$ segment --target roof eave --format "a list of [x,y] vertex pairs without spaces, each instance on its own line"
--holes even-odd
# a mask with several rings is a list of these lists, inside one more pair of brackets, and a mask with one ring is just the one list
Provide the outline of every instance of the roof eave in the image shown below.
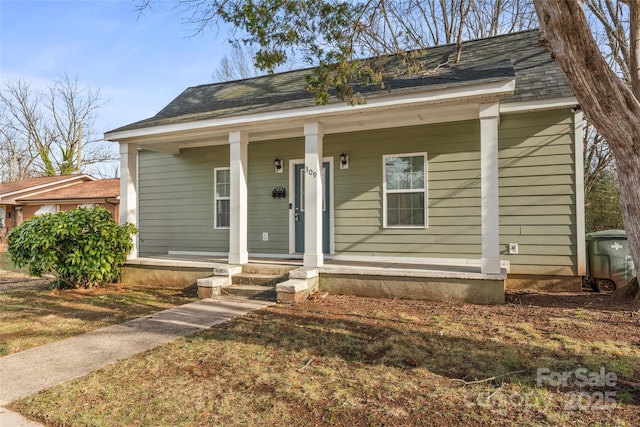
[[572,96],[570,97],[552,98],[548,99],[524,101],[509,103],[501,103],[500,108],[500,113],[503,114],[522,113],[557,109],[572,108],[578,105],[577,99]]
[[[44,192],[51,191],[50,187],[54,187],[57,185],[66,184],[61,186],[61,188],[67,187],[71,183],[76,180],[82,180],[86,179],[90,181],[98,180],[90,175],[83,174],[81,175],[76,175],[69,178],[46,183],[35,186],[28,187],[23,189],[17,190],[11,192],[0,194],[0,200],[7,197],[17,195],[21,193],[27,193],[30,195],[40,194]],[[11,199],[15,201],[15,196]]]
[[496,98],[513,93],[515,88],[515,77],[511,77],[446,88],[417,91],[413,89],[412,93],[402,90],[395,91],[390,94],[384,94],[368,97],[366,104],[352,106],[346,103],[336,103],[328,105],[318,105],[310,107],[211,119],[173,124],[152,126],[143,128],[105,133],[104,140],[119,142],[135,139],[150,139],[157,136],[185,132],[230,127],[247,127],[280,121],[287,122],[294,120],[317,120],[327,117],[349,113],[360,113],[371,111],[389,110],[413,104],[436,104],[483,98]]
[[91,203],[104,201],[113,204],[117,203],[117,197],[112,195],[110,196],[101,196],[81,197],[59,198],[28,199],[17,199],[16,202],[23,205],[46,204],[74,204]]

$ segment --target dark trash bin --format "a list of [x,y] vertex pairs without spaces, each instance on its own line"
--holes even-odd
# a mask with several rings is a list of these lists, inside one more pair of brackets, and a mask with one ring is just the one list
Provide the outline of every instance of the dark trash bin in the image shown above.
[[606,230],[597,232],[589,233],[586,235],[587,267],[587,276],[585,280],[593,289],[602,292],[608,292],[624,286],[635,277],[635,271],[628,243],[625,230]]

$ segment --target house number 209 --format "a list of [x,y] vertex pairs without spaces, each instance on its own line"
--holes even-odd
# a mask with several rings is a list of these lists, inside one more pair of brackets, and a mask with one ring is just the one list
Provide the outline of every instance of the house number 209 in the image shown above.
[[304,170],[305,172],[306,173],[314,178],[318,177],[317,176],[317,172],[311,169],[307,166],[306,165]]

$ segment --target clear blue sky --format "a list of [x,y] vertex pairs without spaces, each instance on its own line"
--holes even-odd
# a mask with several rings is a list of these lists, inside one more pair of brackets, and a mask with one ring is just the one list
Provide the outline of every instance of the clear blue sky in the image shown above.
[[193,36],[193,28],[183,22],[183,17],[173,8],[173,2],[166,1],[156,2],[154,8],[139,17],[132,0],[64,0],[60,1],[0,0],[0,79],[23,79],[36,88],[46,88],[61,74],[66,72],[71,78],[77,78],[80,83],[99,90],[107,104],[100,111],[95,131],[102,132],[154,115],[187,87],[212,82],[211,75],[224,55],[231,50],[224,37],[226,33],[210,30],[204,34]]

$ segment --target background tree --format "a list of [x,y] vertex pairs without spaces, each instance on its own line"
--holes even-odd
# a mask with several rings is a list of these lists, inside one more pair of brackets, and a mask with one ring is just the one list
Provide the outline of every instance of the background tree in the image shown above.
[[[640,99],[640,0],[625,0],[629,9],[629,54],[628,63],[630,86],[617,76],[600,51],[593,37],[581,4],[574,0],[533,0],[540,23],[542,42],[553,54],[566,76],[579,102],[590,121],[607,141],[614,155],[619,174],[619,180],[625,226],[633,259],[635,265],[640,267],[640,181]],[[640,296],[637,280],[634,290],[636,297]]]
[[[252,78],[265,74],[265,71],[261,70],[254,62],[256,51],[251,45],[234,45],[232,53],[224,56],[212,74],[212,79],[216,82],[222,82]],[[292,63],[290,62],[274,69],[274,72],[281,72],[289,70],[293,68]]]
[[[624,228],[616,168],[612,152],[603,136],[585,118],[584,148],[585,158],[585,171],[584,175],[585,185],[586,227],[588,231],[595,231],[610,228]],[[628,39],[630,19],[629,14],[629,7],[616,0],[584,0],[585,10],[589,26],[603,56],[610,67],[627,85],[631,86],[630,59],[630,44]]]
[[9,182],[30,177],[35,173],[33,166],[33,159],[27,147],[20,143],[16,135],[15,131],[6,127],[0,128],[0,182]]
[[0,107],[3,113],[0,118],[0,163],[7,166],[2,175],[3,181],[41,175],[64,175],[85,172],[92,166],[103,162],[117,159],[117,154],[112,147],[102,142],[102,138],[94,130],[94,124],[97,112],[103,104],[98,90],[80,86],[77,80],[71,80],[65,73],[45,93],[32,89],[28,83],[22,80],[6,82],[0,91]]
[[609,229],[624,229],[624,223],[622,215],[622,208],[616,168],[612,153],[605,140],[589,122],[585,119],[584,136],[584,177],[585,199],[585,224],[587,232],[598,231]]
[[[408,71],[416,69],[414,50],[435,44],[452,43],[460,44],[465,39],[495,35],[532,28],[535,24],[535,14],[529,0],[370,0],[356,2],[341,0],[318,0],[306,2],[295,0],[259,0],[255,1],[237,0],[179,0],[178,9],[197,33],[210,26],[231,24],[233,28],[230,37],[231,43],[255,47],[254,65],[262,71],[271,72],[286,63],[304,64],[317,67],[308,79],[308,89],[315,94],[317,103],[326,103],[329,99],[329,88],[334,89],[339,98],[354,103],[362,101],[356,88],[360,84],[375,84],[381,86],[385,70],[376,68],[374,64],[361,59],[382,54],[398,54],[404,56]],[[137,4],[140,12],[150,8],[155,0],[139,0]],[[473,19],[473,24],[465,24]]]
[[624,229],[624,224],[622,212],[622,206],[620,202],[620,193],[616,175],[614,171],[610,170],[605,170],[596,177],[591,184],[591,188],[589,192],[585,192],[585,224],[587,232],[599,231],[611,229]]

